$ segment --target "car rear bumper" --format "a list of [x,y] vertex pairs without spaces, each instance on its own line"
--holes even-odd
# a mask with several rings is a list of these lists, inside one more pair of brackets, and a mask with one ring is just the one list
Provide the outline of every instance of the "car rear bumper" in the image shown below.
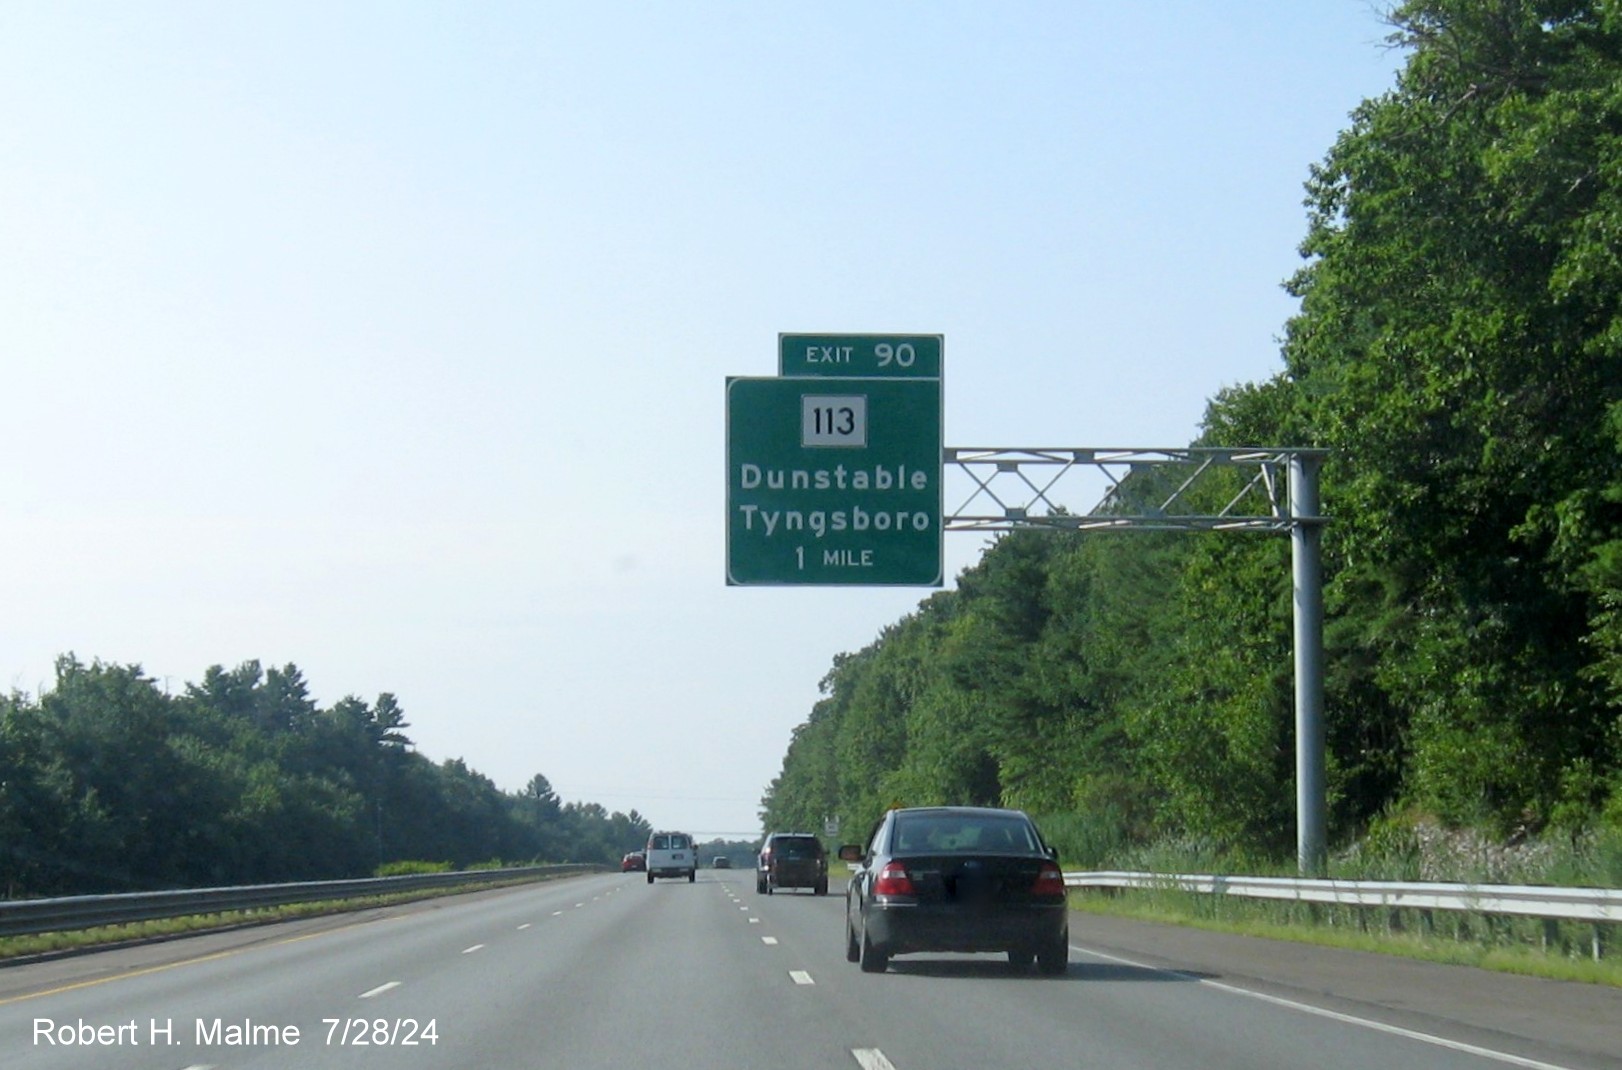
[[869,903],[866,918],[868,940],[887,954],[902,954],[918,951],[959,952],[1036,951],[1068,938],[1068,910],[1066,904],[1025,904],[990,909],[963,908],[953,904],[932,904],[912,902]]
[[815,863],[796,864],[779,862],[770,871],[770,883],[775,887],[782,888],[819,886],[826,881],[826,873]]

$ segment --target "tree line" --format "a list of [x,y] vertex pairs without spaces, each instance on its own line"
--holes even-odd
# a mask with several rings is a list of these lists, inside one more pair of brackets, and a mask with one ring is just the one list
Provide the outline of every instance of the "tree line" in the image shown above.
[[265,669],[255,660],[228,670],[214,665],[179,695],[168,695],[136,665],[87,664],[70,654],[57,659],[54,685],[36,698],[17,692],[0,698],[0,895],[7,898],[355,877],[399,861],[426,861],[462,867],[490,862],[613,862],[644,843],[652,827],[638,812],[610,813],[597,803],[562,803],[540,773],[518,793],[506,793],[459,758],[435,763],[413,749],[403,708],[392,693],[370,702],[351,695],[321,709],[296,665]]
[[[1282,332],[1283,369],[1268,381],[1227,388],[1210,400],[1197,446],[1325,446],[1326,693],[1331,833],[1338,844],[1416,817],[1506,836],[1622,830],[1622,74],[1622,8],[1603,0],[1417,0],[1391,12],[1392,43],[1407,53],[1393,89],[1361,104],[1306,184],[1308,218],[1301,270],[1285,284],[1301,304]],[[860,651],[837,656],[761,804],[766,827],[818,827],[827,816],[859,830],[892,803],[965,802],[1018,805],[1046,815],[1086,815],[1088,852],[1103,858],[1123,845],[1192,838],[1261,856],[1289,857],[1294,833],[1289,544],[1262,536],[1075,534],[1020,531],[998,539],[952,590],[934,595]]]

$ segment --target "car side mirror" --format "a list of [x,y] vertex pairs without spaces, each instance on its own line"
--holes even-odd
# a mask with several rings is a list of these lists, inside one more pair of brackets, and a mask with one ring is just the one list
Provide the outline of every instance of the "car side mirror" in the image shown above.
[[860,845],[846,844],[839,847],[837,855],[841,861],[850,862],[861,862],[864,857],[864,850]]
[[1049,858],[1055,862],[1057,862],[1059,858],[1059,853],[1057,847],[1049,846],[1046,852]]

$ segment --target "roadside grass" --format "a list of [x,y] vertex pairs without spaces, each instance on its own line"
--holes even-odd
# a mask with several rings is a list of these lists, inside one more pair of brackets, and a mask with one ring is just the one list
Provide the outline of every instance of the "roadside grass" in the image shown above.
[[[1622,926],[1448,911],[1316,905],[1185,892],[1171,888],[1072,891],[1074,909],[1234,933],[1380,953],[1552,979],[1622,987]],[[1499,837],[1478,829],[1449,829],[1422,812],[1399,812],[1381,818],[1364,836],[1328,859],[1328,876],[1343,880],[1446,882],[1611,888],[1622,887],[1622,827],[1607,826],[1576,833]],[[1040,823],[1060,849],[1066,870],[1108,869],[1140,872],[1294,877],[1295,861],[1235,851],[1218,841],[1192,837],[1137,844],[1117,816],[1108,811],[1051,816]]]
[[165,940],[209,932],[360,911],[532,882],[534,878],[522,880],[496,880],[451,888],[427,888],[387,895],[311,902],[248,910],[191,915],[111,926],[0,937],[0,964],[17,959],[46,958],[86,951]]
[[1406,920],[1391,928],[1358,920],[1350,909],[1337,908],[1314,910],[1251,902],[1207,902],[1215,897],[1169,891],[1105,893],[1101,891],[1072,891],[1070,898],[1072,909],[1093,914],[1127,917],[1157,923],[1182,925],[1214,931],[1398,956],[1443,964],[1466,966],[1555,980],[1622,987],[1622,952],[1610,947],[1611,957],[1594,960],[1577,930],[1589,927],[1562,927],[1562,935],[1545,950],[1540,940],[1529,939],[1530,925],[1513,925],[1502,919],[1473,914],[1441,920],[1431,932],[1414,920]]

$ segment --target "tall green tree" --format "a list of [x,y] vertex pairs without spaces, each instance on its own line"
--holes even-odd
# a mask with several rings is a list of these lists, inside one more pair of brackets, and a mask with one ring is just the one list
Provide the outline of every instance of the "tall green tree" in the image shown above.
[[1598,696],[1581,671],[1591,656],[1587,635],[1602,607],[1580,567],[1615,527],[1615,514],[1595,508],[1616,456],[1602,429],[1619,392],[1616,247],[1617,138],[1622,126],[1622,30],[1613,4],[1521,0],[1421,0],[1394,11],[1395,39],[1412,53],[1394,91],[1363,105],[1309,184],[1312,224],[1304,249],[1311,261],[1291,285],[1303,308],[1290,325],[1285,350],[1288,372],[1309,401],[1319,441],[1337,450],[1331,478],[1341,541],[1335,599],[1379,652],[1378,684],[1399,712],[1407,747],[1404,794],[1454,820],[1542,821],[1556,808],[1568,771],[1603,745]]

